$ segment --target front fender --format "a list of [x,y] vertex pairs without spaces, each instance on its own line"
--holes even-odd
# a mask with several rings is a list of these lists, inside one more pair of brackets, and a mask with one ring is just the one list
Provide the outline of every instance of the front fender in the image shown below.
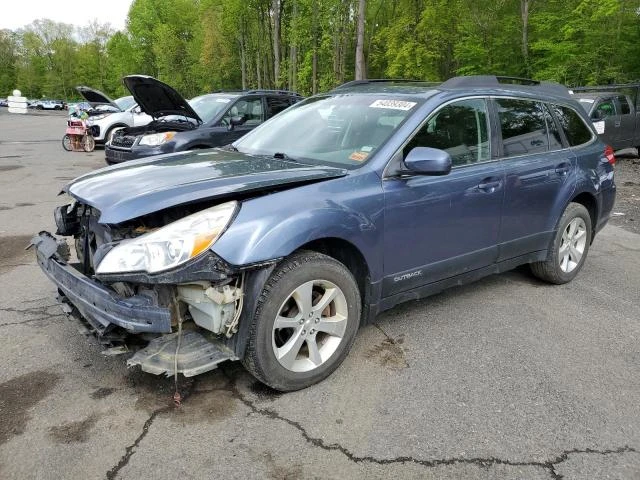
[[302,246],[312,241],[324,238],[337,238],[347,241],[360,250],[368,264],[373,279],[380,278],[382,271],[382,254],[383,196],[379,178],[373,171],[363,175],[358,174],[304,186],[244,201],[239,213],[228,229],[212,248],[216,254],[232,265],[240,266],[263,262],[287,256]]

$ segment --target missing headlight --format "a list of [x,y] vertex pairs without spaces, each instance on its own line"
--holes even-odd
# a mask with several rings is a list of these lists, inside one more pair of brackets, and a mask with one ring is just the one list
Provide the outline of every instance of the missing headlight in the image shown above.
[[77,203],[73,203],[57,207],[54,212],[54,216],[57,229],[56,234],[66,236],[72,236],[80,233],[81,222],[78,213]]

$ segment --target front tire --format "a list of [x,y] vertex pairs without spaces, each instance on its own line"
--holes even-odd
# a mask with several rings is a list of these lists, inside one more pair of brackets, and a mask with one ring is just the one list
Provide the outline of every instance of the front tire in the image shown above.
[[282,262],[271,275],[260,295],[250,329],[249,343],[242,363],[257,379],[275,389],[282,391],[293,391],[308,387],[326,378],[341,364],[353,344],[360,323],[361,309],[360,293],[353,275],[343,264],[328,256],[314,252],[303,251],[295,254]]
[[531,270],[536,277],[553,284],[562,284],[567,283],[574,279],[584,265],[591,242],[592,236],[592,226],[590,214],[583,205],[576,203],[569,203],[559,222],[557,231],[550,248],[547,260],[531,264]]

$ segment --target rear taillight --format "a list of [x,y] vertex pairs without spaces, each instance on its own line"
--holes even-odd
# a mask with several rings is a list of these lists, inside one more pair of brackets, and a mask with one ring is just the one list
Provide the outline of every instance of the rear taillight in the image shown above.
[[607,145],[604,152],[604,155],[609,163],[613,166],[616,162],[616,159],[614,153],[614,149],[610,146]]

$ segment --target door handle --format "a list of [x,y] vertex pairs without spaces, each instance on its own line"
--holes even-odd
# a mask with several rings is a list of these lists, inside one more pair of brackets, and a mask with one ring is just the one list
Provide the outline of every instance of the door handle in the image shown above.
[[617,121],[614,123],[615,127],[620,127],[621,125],[621,121]]
[[567,175],[570,169],[570,164],[564,163],[562,163],[556,167],[555,172],[560,175]]
[[477,188],[481,191],[488,193],[492,193],[501,186],[501,181],[490,178],[487,178],[480,183]]

